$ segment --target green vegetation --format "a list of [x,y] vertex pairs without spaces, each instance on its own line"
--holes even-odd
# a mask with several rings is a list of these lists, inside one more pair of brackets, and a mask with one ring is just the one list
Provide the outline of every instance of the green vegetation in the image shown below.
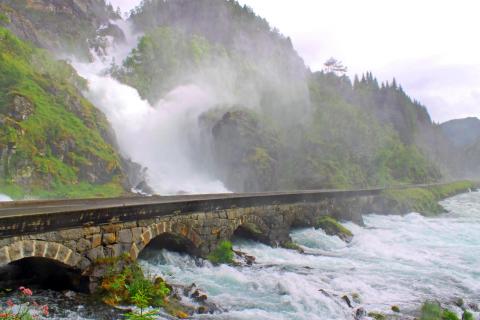
[[400,308],[397,306],[395,305],[391,307],[391,310],[396,313],[399,313],[400,312]]
[[468,312],[469,311],[464,311],[462,316],[462,320],[475,320],[475,319],[472,313]]
[[[438,302],[427,301],[422,305],[421,309],[421,313],[420,320],[460,320],[456,313],[448,309],[443,309]],[[472,320],[474,319],[473,315],[469,312],[465,310],[463,311],[462,320]]]
[[[223,105],[201,116],[206,131],[212,135],[216,173],[229,189],[237,191],[254,191],[298,189],[341,188],[427,183],[438,181],[442,175],[437,164],[431,159],[439,159],[422,137],[438,134],[425,107],[408,96],[395,80],[381,84],[369,73],[353,81],[331,68],[323,72],[310,73],[292,46],[290,40],[271,28],[265,20],[255,15],[249,8],[240,6],[236,1],[170,1],[148,0],[134,10],[131,19],[138,29],[146,33],[123,64],[112,66],[111,72],[120,80],[138,89],[143,97],[155,102],[176,86],[190,83],[209,86],[228,94],[243,105]],[[223,25],[221,29],[211,26]]]
[[216,63],[226,54],[222,48],[212,45],[205,39],[197,35],[189,36],[168,27],[160,27],[152,30],[140,39],[138,46],[134,49],[123,63],[122,67],[113,66],[111,72],[115,76],[125,83],[129,84],[137,89],[142,97],[146,98],[152,103],[156,102],[179,83],[186,82],[199,71],[199,66]]
[[296,243],[292,241],[287,241],[289,242],[285,242],[281,243],[281,247],[287,249],[298,251],[300,253],[304,253],[304,250]]
[[107,141],[109,128],[104,116],[80,94],[80,89],[85,87],[85,80],[79,77],[70,65],[61,61],[54,61],[47,52],[37,49],[14,36],[10,31],[0,27],[0,88],[0,120],[2,124],[0,128],[0,191],[15,198],[21,198],[25,196],[44,197],[83,197],[120,195],[123,191],[119,156]]
[[417,188],[393,189],[385,191],[381,197],[381,201],[385,201],[386,207],[392,212],[401,214],[414,211],[426,215],[433,215],[441,213],[445,211],[443,207],[437,202],[443,199],[475,188],[475,183],[468,181],[460,181],[458,182],[438,185],[427,188]]
[[207,259],[211,262],[215,264],[229,264],[233,263],[234,254],[232,244],[230,241],[223,241],[218,244],[217,248],[210,253],[207,257]]
[[376,312],[370,312],[369,311],[368,316],[376,320],[386,320],[387,318],[384,314]]
[[352,232],[342,225],[334,218],[330,216],[323,216],[317,220],[317,223],[315,224],[315,228],[320,228],[324,230],[326,234],[330,235],[334,235],[345,241],[350,241],[353,236]]
[[90,57],[90,49],[93,48],[97,50],[102,49],[104,45],[104,39],[98,37],[97,30],[100,26],[108,23],[110,19],[114,19],[118,17],[111,5],[107,5],[105,1],[101,0],[84,0],[81,2],[51,2],[16,0],[3,0],[0,6],[0,12],[8,12],[11,17],[6,24],[11,24],[18,29],[23,31],[22,37],[26,37],[26,40],[31,41],[41,47],[64,52],[62,53],[75,54],[80,58],[87,59]]
[[99,293],[104,303],[114,306],[121,304],[127,304],[134,305],[140,310],[130,312],[125,315],[127,319],[133,320],[154,319],[156,314],[155,310],[145,311],[149,306],[164,307],[167,302],[167,298],[170,293],[170,288],[161,278],[151,279],[146,278],[142,270],[138,264],[134,262],[127,256],[117,258],[111,259],[104,259],[96,263],[107,265],[108,271],[102,279],[100,286]]

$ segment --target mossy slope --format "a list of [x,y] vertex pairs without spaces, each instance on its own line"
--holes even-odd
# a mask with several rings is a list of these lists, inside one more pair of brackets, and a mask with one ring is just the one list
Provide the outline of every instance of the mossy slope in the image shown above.
[[0,192],[18,198],[28,195],[36,197],[82,197],[119,195],[123,192],[119,157],[112,145],[113,139],[109,133],[109,127],[104,115],[82,96],[79,89],[85,88],[86,82],[76,74],[72,67],[65,62],[52,60],[47,52],[36,48],[19,39],[5,28],[0,28]]
[[452,183],[442,184],[429,187],[417,188],[393,189],[385,191],[377,200],[377,207],[381,210],[387,210],[392,213],[399,214],[405,214],[411,212],[417,212],[426,215],[433,215],[445,212],[445,210],[438,202],[443,199],[470,190],[475,189],[476,185],[470,181],[460,181]]

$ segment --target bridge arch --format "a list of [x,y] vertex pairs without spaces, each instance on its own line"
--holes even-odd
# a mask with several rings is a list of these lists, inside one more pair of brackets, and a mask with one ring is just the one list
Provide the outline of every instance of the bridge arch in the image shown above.
[[73,290],[83,292],[88,292],[88,278],[83,275],[78,265],[82,257],[71,249],[59,243],[39,240],[24,240],[15,242],[9,245],[0,248],[0,254],[2,258],[0,265],[0,283],[7,283],[17,285],[39,285],[43,288],[47,288],[57,290]]
[[[183,223],[172,223],[168,221],[157,223],[148,227],[142,234],[138,243],[134,243],[130,253],[132,257],[136,259],[147,246],[152,243],[163,244],[165,248],[171,249],[177,251],[184,251],[190,254],[197,255],[203,242],[202,238],[198,234],[195,230]],[[178,248],[174,247],[177,242]],[[183,246],[183,250],[179,249]]]
[[267,240],[270,228],[266,224],[263,219],[255,215],[245,215],[236,219],[233,223],[230,234],[229,233],[229,238],[236,236],[247,238],[262,242],[269,242]]
[[59,243],[39,240],[22,240],[3,247],[0,249],[1,265],[5,265],[26,258],[43,258],[55,261],[56,262],[67,267],[75,268],[81,259],[80,255],[69,248]]

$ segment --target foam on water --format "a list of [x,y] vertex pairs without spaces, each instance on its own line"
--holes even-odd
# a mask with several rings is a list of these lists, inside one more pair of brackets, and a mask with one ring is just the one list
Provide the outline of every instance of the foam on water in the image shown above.
[[2,194],[0,194],[0,202],[3,202],[12,201],[12,200],[9,196]]
[[221,314],[201,316],[210,319],[352,319],[352,312],[340,298],[345,294],[359,293],[362,302],[356,306],[362,306],[369,311],[378,311],[389,313],[391,305],[399,305],[401,310],[409,311],[416,310],[425,299],[437,299],[446,303],[460,297],[469,302],[480,303],[480,236],[480,193],[469,193],[449,199],[442,203],[451,213],[435,218],[426,218],[414,213],[404,216],[393,216],[369,215],[365,217],[365,229],[350,223],[345,224],[355,235],[353,242],[347,245],[337,238],[328,236],[321,230],[308,229],[293,231],[292,238],[312,253],[328,253],[323,255],[302,255],[290,250],[278,249],[251,242],[235,243],[238,248],[255,256],[259,264],[252,267],[211,266],[197,267],[193,259],[176,253],[161,250],[155,257],[141,262],[150,273],[159,274],[176,283],[187,285],[193,282],[206,291],[211,300],[227,310]]
[[[186,286],[194,283],[208,295],[210,301],[218,305],[222,312],[211,315],[196,315],[194,319],[283,320],[303,319],[324,320],[353,319],[355,308],[361,306],[367,310],[389,313],[391,305],[398,305],[402,311],[408,313],[417,309],[425,299],[436,299],[460,313],[460,310],[448,302],[461,297],[468,303],[480,303],[480,225],[480,192],[456,196],[441,203],[451,212],[435,218],[426,218],[414,213],[404,216],[393,216],[369,215],[364,217],[366,227],[360,227],[351,223],[345,224],[354,234],[354,240],[348,245],[336,237],[327,236],[322,230],[305,229],[292,232],[292,238],[312,254],[303,255],[291,250],[276,248],[248,241],[235,242],[236,248],[255,256],[258,263],[251,267],[213,266],[208,263],[201,267],[189,256],[167,251],[150,251],[148,257],[140,262],[148,273],[164,277],[168,282]],[[91,315],[85,316],[81,306],[71,308],[72,302],[62,302],[58,297],[51,303],[59,308],[65,305],[62,316],[53,319],[92,319]],[[342,299],[342,295],[358,293],[361,301],[354,304],[354,309],[350,309]]]

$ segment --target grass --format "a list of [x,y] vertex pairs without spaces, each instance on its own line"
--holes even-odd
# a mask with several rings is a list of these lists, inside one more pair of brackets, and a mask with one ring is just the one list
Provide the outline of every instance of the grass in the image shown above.
[[[4,149],[8,146],[15,146],[15,152],[11,155],[7,164],[3,163],[3,176],[0,182],[0,191],[16,199],[26,196],[39,197],[86,197],[119,195],[123,192],[119,157],[115,150],[106,140],[108,124],[104,116],[82,96],[79,90],[85,88],[86,84],[85,80],[78,76],[72,67],[65,62],[53,60],[46,51],[40,50],[21,40],[4,28],[0,28],[0,98],[0,114],[3,124],[0,128],[0,148]],[[9,107],[15,97],[21,97],[32,106],[33,112],[25,119],[20,121],[10,116]],[[101,177],[101,183],[88,183],[87,178],[89,172]]]
[[445,212],[445,210],[438,202],[443,199],[475,188],[475,184],[470,181],[461,181],[457,182],[422,188],[393,189],[383,192],[382,199],[388,208],[395,213],[403,214],[414,211],[425,215],[430,216]]
[[232,243],[229,241],[224,241],[220,242],[216,249],[211,252],[207,257],[207,259],[211,262],[215,264],[229,264],[233,263],[234,254],[233,249]]

